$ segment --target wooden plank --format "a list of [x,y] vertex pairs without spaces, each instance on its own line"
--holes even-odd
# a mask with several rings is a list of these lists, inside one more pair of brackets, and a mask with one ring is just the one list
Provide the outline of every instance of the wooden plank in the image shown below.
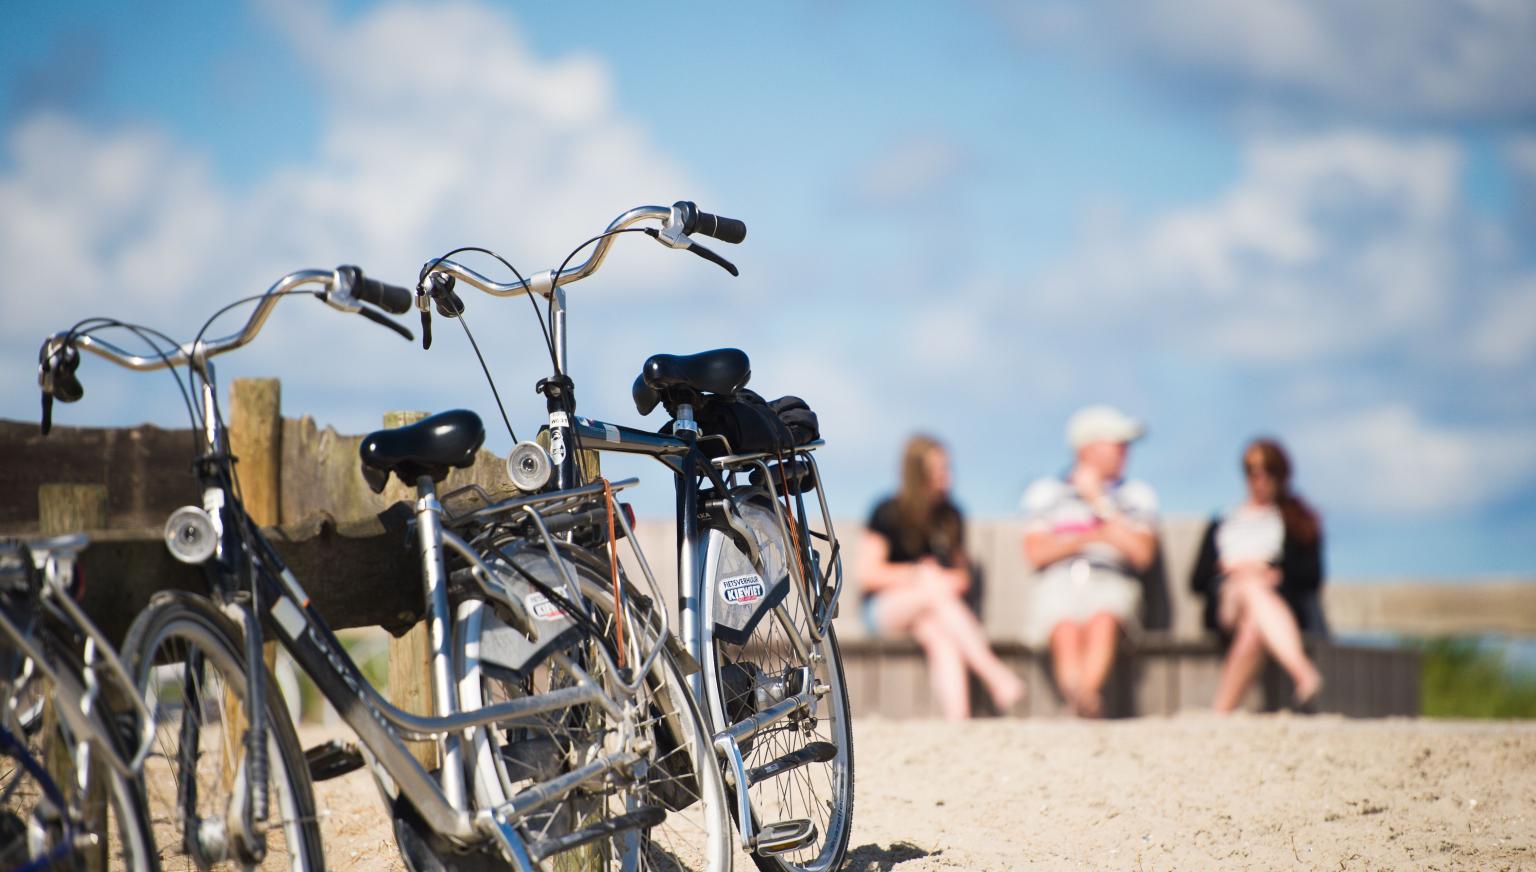
[[1536,636],[1536,582],[1531,579],[1494,579],[1467,583],[1444,583],[1404,581],[1387,584],[1329,584],[1323,591],[1325,610],[1335,631],[1385,632],[1416,636],[1499,633]]
[[1146,656],[1137,652],[1133,654],[1135,662],[1134,667],[1136,677],[1134,684],[1133,713],[1142,716],[1167,715],[1172,713],[1169,704],[1169,677],[1170,669],[1166,659]]
[[107,487],[109,523],[121,527],[159,527],[174,508],[194,501],[198,495],[188,467],[196,447],[190,430],[165,430],[148,424],[132,428],[92,428],[57,426],[47,438],[41,435],[37,422],[0,421],[0,511],[0,534],[25,536],[38,534],[40,516],[37,498],[41,484],[100,484]]

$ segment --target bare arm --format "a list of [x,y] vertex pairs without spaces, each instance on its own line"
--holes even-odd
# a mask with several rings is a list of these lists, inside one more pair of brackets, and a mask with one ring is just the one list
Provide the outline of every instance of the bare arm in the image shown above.
[[1150,567],[1156,555],[1157,544],[1155,535],[1152,531],[1139,526],[1132,525],[1118,519],[1111,519],[1098,528],[1093,535],[1119,550],[1135,570],[1143,572]]
[[871,594],[912,583],[915,576],[915,564],[899,564],[889,561],[889,546],[887,540],[879,534],[866,530],[860,539],[857,575],[862,591]]
[[1119,520],[1110,520],[1091,531],[1079,533],[1056,533],[1044,530],[1027,533],[1024,539],[1025,556],[1037,570],[1063,559],[1076,555],[1090,542],[1101,541],[1114,546],[1138,572],[1144,571],[1151,565],[1156,554],[1156,539],[1152,531],[1133,526]]
[[1086,543],[1092,540],[1089,533],[1057,533],[1047,530],[1038,530],[1024,534],[1024,550],[1026,558],[1037,570],[1063,559],[1078,554]]
[[958,595],[964,592],[970,585],[969,571],[965,568],[945,569],[930,557],[911,563],[897,563],[889,560],[889,544],[882,535],[866,530],[860,540],[857,575],[863,593],[875,594],[924,582],[941,584]]

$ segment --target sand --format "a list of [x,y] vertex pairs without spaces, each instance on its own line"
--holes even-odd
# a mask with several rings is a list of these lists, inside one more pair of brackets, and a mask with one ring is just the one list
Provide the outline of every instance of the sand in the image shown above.
[[[1536,724],[1471,723],[1416,720],[1355,721],[1334,717],[1188,715],[1172,718],[1089,723],[1061,720],[995,720],[964,723],[864,720],[855,724],[857,790],[849,869],[858,872],[1038,869],[1179,870],[1205,869],[1454,870],[1536,869]],[[335,869],[402,869],[369,775],[359,772],[317,785],[329,863]],[[744,856],[736,868],[753,868]],[[306,727],[306,742],[319,730]]]

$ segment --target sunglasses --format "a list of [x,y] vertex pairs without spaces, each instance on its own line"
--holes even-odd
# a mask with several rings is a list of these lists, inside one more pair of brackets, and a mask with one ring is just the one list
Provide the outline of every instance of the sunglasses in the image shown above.
[[1243,471],[1246,477],[1251,478],[1257,477],[1261,474],[1266,477],[1273,479],[1276,475],[1273,470],[1262,464],[1254,464],[1244,463],[1243,467]]

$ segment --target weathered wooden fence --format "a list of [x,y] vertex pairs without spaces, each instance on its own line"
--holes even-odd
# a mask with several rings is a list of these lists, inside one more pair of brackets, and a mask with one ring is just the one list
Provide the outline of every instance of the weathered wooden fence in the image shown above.
[[[369,491],[358,473],[358,437],[319,428],[311,418],[280,419],[275,397],[237,387],[234,406],[267,408],[254,416],[236,409],[231,419],[262,430],[256,439],[242,433],[242,450],[270,454],[272,488],[263,515],[280,523],[268,531],[329,622],[337,629],[377,625],[403,635],[421,618],[422,600],[414,545],[405,536],[407,489],[395,483],[381,496]],[[188,466],[196,446],[191,432],[144,426],[124,429],[60,428],[44,440],[33,422],[0,421],[0,534],[26,534],[38,531],[40,486],[64,483],[105,484],[109,530],[93,532],[94,544],[85,556],[87,608],[110,635],[119,636],[154,589],[202,587],[200,572],[173,560],[159,541],[164,518],[177,506],[199,501]],[[1124,649],[1105,698],[1111,714],[1163,714],[1210,704],[1221,653],[1199,627],[1199,605],[1186,586],[1202,521],[1178,517],[1163,524],[1161,570],[1149,590],[1149,628]],[[1324,599],[1335,629],[1536,632],[1536,583],[1515,580],[1477,587],[1329,585]],[[985,589],[981,615],[998,651],[1031,684],[1027,714],[1050,715],[1063,711],[1041,653],[1019,643],[1034,575],[1023,561],[1020,526],[1011,520],[972,523],[969,549],[982,566]],[[934,715],[921,653],[912,643],[870,640],[857,619],[858,584],[852,573],[860,524],[845,520],[840,526],[850,577],[838,626],[856,713],[900,717]],[[1308,642],[1328,681],[1318,707],[1353,715],[1416,714],[1419,658],[1410,650],[1341,645],[1319,639]],[[677,562],[671,520],[642,519],[637,532],[642,547],[669,593]],[[484,451],[476,468],[452,474],[444,491],[472,481],[500,494],[510,490],[501,459]],[[1290,697],[1284,677],[1272,667],[1247,701],[1251,708],[1274,708]]]

